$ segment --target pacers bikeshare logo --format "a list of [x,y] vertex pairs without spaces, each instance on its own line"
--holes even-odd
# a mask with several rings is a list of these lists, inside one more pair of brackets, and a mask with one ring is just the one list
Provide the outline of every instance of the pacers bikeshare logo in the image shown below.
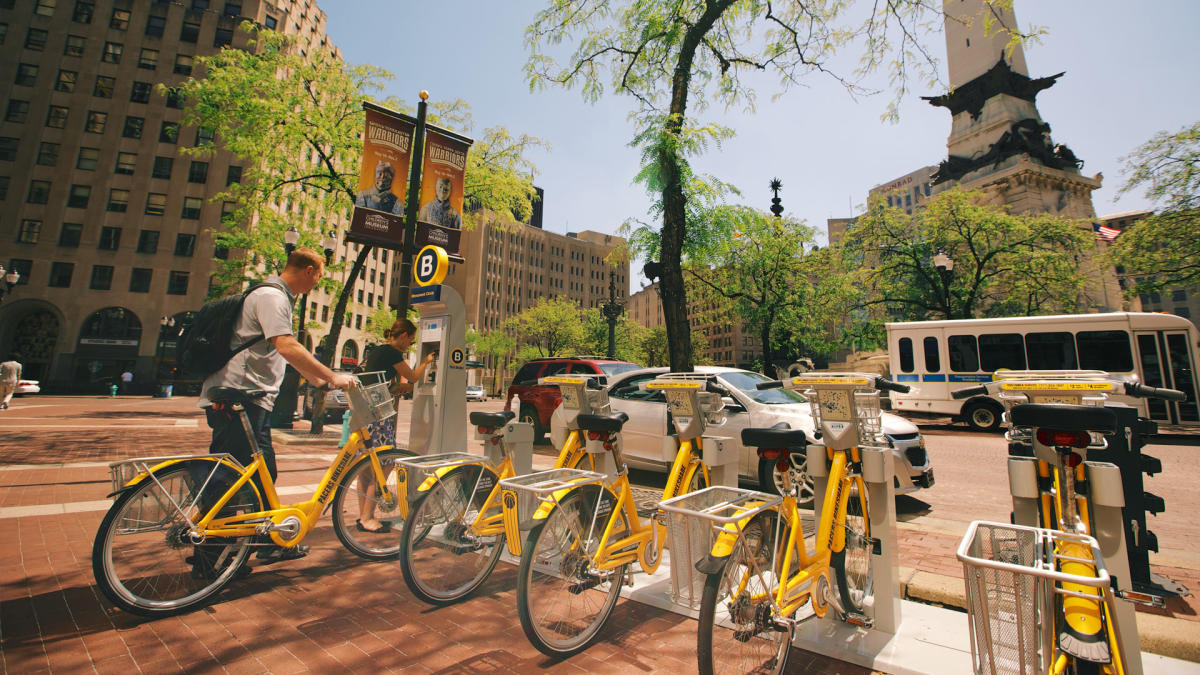
[[464,349],[456,347],[457,348],[452,349],[450,355],[450,363],[451,367],[458,369],[462,368],[466,360],[466,354]]

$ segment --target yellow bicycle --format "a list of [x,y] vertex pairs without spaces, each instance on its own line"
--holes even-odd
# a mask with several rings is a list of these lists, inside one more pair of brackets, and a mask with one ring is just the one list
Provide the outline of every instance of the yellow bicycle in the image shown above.
[[251,429],[243,405],[265,394],[261,390],[213,389],[209,394],[214,404],[229,406],[239,416],[252,449],[252,462],[244,467],[229,454],[138,458],[112,464],[115,500],[97,531],[92,554],[93,571],[98,587],[109,600],[122,610],[146,616],[164,616],[186,612],[207,602],[237,576],[255,547],[276,546],[293,549],[316,525],[328,502],[333,498],[335,530],[346,548],[368,558],[394,557],[398,547],[398,532],[388,535],[355,534],[337,515],[351,516],[360,508],[360,495],[375,508],[378,519],[395,522],[407,514],[407,505],[396,481],[397,461],[410,453],[392,448],[390,443],[395,433],[393,404],[382,373],[360,374],[360,383],[349,391],[353,425],[357,430],[334,459],[309,500],[294,504],[282,504]]

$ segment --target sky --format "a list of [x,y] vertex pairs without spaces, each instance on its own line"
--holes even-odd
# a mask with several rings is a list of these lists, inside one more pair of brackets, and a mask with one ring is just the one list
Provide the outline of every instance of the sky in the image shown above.
[[[560,234],[588,230],[614,234],[627,218],[646,220],[650,199],[633,180],[638,170],[639,153],[628,145],[637,131],[627,114],[636,107],[632,98],[610,94],[594,105],[584,101],[578,90],[547,88],[531,92],[522,69],[528,55],[523,32],[543,3],[530,0],[318,0],[327,15],[327,32],[349,62],[378,65],[396,75],[386,91],[414,106],[420,89],[429,90],[432,100],[462,98],[471,104],[476,136],[494,125],[539,137],[551,146],[529,155],[539,171],[534,183],[545,189],[544,228]],[[1200,78],[1196,77],[1195,27],[1200,25],[1200,3],[1193,0],[1014,0],[1019,26],[1040,25],[1048,34],[1024,51],[1031,78],[1066,73],[1036,98],[1040,115],[1051,127],[1054,142],[1067,144],[1084,163],[1083,175],[1103,174],[1103,186],[1092,195],[1098,216],[1152,207],[1139,190],[1116,198],[1122,182],[1122,158],[1159,131],[1175,131],[1196,122],[1200,103]],[[951,114],[918,98],[945,93],[945,84],[929,91],[919,82],[902,103],[898,123],[880,121],[892,94],[853,98],[832,80],[815,74],[775,99],[780,87],[768,80],[757,87],[759,106],[753,113],[710,106],[698,119],[733,127],[736,137],[692,162],[696,169],[738,186],[742,194],[729,201],[767,209],[770,205],[769,180],[776,176],[783,182],[782,201],[786,212],[818,230],[823,241],[826,218],[857,215],[870,188],[945,159]],[[945,80],[945,43],[940,35],[932,41]],[[867,83],[886,87],[881,78]]]

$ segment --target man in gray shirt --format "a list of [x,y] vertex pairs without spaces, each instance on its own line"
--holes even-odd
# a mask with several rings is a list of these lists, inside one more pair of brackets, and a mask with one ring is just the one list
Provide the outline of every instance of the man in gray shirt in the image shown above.
[[[320,362],[295,339],[292,332],[292,309],[296,296],[311,292],[324,271],[324,257],[311,249],[301,248],[292,252],[283,271],[267,279],[268,284],[247,294],[230,346],[234,348],[254,340],[259,341],[234,356],[226,365],[204,381],[199,404],[206,412],[207,423],[212,429],[211,453],[229,453],[245,466],[252,461],[250,445],[236,413],[227,406],[213,403],[209,397],[212,387],[228,387],[245,390],[264,390],[267,394],[245,405],[250,424],[272,479],[277,475],[270,428],[270,414],[284,376],[286,364],[290,364],[310,382],[348,389],[355,379],[349,374],[334,372]],[[265,549],[257,556],[270,562],[304,556],[308,546],[297,546],[290,549]]]

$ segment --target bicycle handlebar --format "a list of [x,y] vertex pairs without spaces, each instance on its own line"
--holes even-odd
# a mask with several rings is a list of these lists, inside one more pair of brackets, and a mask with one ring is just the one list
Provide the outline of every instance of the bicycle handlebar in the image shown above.
[[875,378],[874,382],[874,386],[876,389],[893,391],[899,393],[907,393],[911,391],[911,386],[891,381],[884,377],[880,376]]
[[951,393],[952,398],[957,399],[963,399],[975,396],[984,395],[988,393],[987,387],[983,385],[965,388],[957,390]]
[[1124,385],[1126,395],[1144,398],[1158,398],[1170,401],[1182,402],[1186,400],[1187,396],[1182,392],[1173,389],[1152,387],[1131,382],[1125,382]]

